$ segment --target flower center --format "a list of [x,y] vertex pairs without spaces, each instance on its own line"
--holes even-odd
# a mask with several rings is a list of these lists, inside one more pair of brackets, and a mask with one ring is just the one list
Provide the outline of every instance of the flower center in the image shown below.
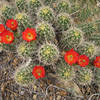
[[85,60],[81,60],[84,62],[85,62]]
[[73,55],[69,55],[68,58],[68,60],[72,61],[73,59]]
[[8,35],[6,35],[7,40],[10,41],[12,40],[12,37]]
[[30,33],[28,33],[28,39],[33,39],[33,35]]
[[42,71],[38,69],[37,71],[36,71],[39,76],[41,75]]
[[14,24],[14,22],[11,22],[11,24]]

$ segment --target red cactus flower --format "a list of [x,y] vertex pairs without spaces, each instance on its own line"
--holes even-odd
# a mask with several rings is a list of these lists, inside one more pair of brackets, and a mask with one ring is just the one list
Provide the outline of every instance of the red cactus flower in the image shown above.
[[12,43],[14,39],[14,35],[13,32],[11,32],[7,30],[5,30],[2,35],[2,39],[5,44],[11,44]]
[[33,40],[36,40],[36,36],[37,36],[35,29],[29,28],[28,28],[22,33],[23,37],[23,40],[27,40],[25,41],[29,42]]
[[32,73],[35,78],[37,79],[45,77],[45,70],[43,66],[34,66]]
[[3,24],[0,24],[0,35],[4,30],[5,32],[5,28]]
[[70,65],[75,64],[77,62],[79,54],[75,51],[72,49],[68,51],[67,51],[64,57],[65,61]]
[[94,66],[98,68],[100,68],[100,56],[96,57],[96,59],[94,61]]
[[6,26],[12,30],[16,30],[18,26],[18,22],[16,20],[12,19],[8,19],[6,23]]
[[78,64],[82,67],[84,67],[88,65],[89,63],[89,58],[85,55],[80,55],[78,60]]
[[0,43],[3,43],[2,34],[0,34]]

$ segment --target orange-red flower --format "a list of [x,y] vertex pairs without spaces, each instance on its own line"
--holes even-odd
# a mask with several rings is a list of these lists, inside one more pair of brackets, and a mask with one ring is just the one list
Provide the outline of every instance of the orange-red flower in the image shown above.
[[0,24],[0,35],[4,30],[5,32],[5,28],[3,24]]
[[35,78],[37,79],[45,77],[45,70],[43,66],[34,66],[32,73]]
[[3,43],[2,34],[1,32],[0,37],[0,43]]
[[67,51],[64,57],[65,61],[70,65],[75,64],[77,62],[79,54],[75,51],[72,49],[68,51]]
[[23,37],[23,40],[27,40],[25,41],[29,42],[33,40],[36,40],[36,36],[37,36],[35,29],[29,28],[28,28],[22,33]]
[[94,61],[94,66],[98,68],[100,68],[100,56],[99,57],[98,55]]
[[13,32],[11,32],[7,30],[5,30],[2,35],[2,39],[5,44],[11,44],[12,43],[14,39],[14,35]]
[[88,65],[89,63],[89,58],[85,55],[80,55],[78,60],[78,64],[82,67],[84,67]]
[[12,19],[8,19],[6,23],[6,26],[12,30],[16,30],[18,26],[18,22],[16,20]]

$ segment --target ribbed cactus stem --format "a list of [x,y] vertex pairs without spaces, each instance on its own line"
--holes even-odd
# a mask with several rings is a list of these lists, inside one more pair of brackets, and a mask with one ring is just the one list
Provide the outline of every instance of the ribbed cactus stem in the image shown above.
[[27,12],[28,10],[28,6],[26,0],[15,0],[15,2],[19,12],[24,12],[22,11]]
[[57,13],[63,13],[61,12],[65,13],[68,13],[69,11],[69,6],[70,6],[69,2],[68,2],[65,0],[60,0],[62,1],[58,2],[56,9]]
[[91,58],[95,55],[96,51],[96,48],[94,44],[89,42],[84,42],[82,43],[78,46],[77,51],[80,53],[78,54],[83,54],[89,56],[87,57]]
[[25,66],[21,67],[20,67],[15,71],[14,76],[14,78],[17,84],[21,85],[22,86],[27,86],[33,83],[35,79],[33,75],[32,74],[32,70],[34,66],[35,65],[31,65],[27,66],[23,67]]
[[30,57],[34,54],[37,47],[37,46],[36,42],[32,41],[33,42],[28,43],[24,41],[25,42],[21,42],[16,48],[17,48],[17,52],[19,56],[28,57]]
[[91,83],[93,79],[93,73],[90,69],[86,68],[79,68],[77,73],[76,74],[76,79],[78,83],[78,84],[83,85],[91,84]]
[[62,13],[58,15],[56,21],[56,25],[55,25],[57,29],[57,30],[64,31],[68,30],[71,26],[71,23],[72,21],[69,15],[64,13]]
[[58,61],[57,68],[57,72],[56,70],[58,77],[59,77],[65,81],[65,82],[72,81],[75,77],[75,71],[73,67],[69,65],[63,60],[62,59],[59,63]]
[[60,46],[64,49],[70,48],[69,49],[78,47],[78,45],[82,42],[83,38],[83,34],[84,34],[80,29],[73,27],[68,30],[62,33],[61,39],[60,42],[61,42]]
[[43,45],[39,48],[38,54],[39,60],[39,61],[46,65],[50,65],[56,63],[59,58],[59,51],[57,47],[56,46],[56,45],[48,43],[47,43]]
[[38,18],[41,20],[45,21],[49,23],[53,23],[54,19],[54,17],[53,10],[49,7],[45,6],[47,7],[40,8],[39,12],[38,13]]
[[44,42],[44,40],[47,41],[54,41],[55,39],[55,34],[54,30],[52,26],[45,22],[41,22],[43,23],[39,23],[36,27],[38,37],[39,41],[40,42]]
[[32,23],[30,17],[25,13],[19,13],[15,15],[17,16],[15,18],[18,22],[19,27],[20,31],[24,31],[27,27],[31,28],[35,26],[33,24],[35,23]]

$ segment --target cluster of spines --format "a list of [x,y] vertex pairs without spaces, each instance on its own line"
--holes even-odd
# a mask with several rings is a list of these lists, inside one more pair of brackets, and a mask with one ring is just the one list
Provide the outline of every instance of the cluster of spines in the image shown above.
[[5,4],[1,4],[0,10],[1,8],[0,15],[1,13],[1,18],[5,21],[8,19],[14,18],[14,16],[16,13],[17,12],[15,8],[10,5],[6,3]]
[[25,13],[17,13],[15,16],[15,18],[18,22],[19,28],[21,32],[24,31],[28,26],[30,28],[34,26],[33,23],[32,23],[30,18],[29,15],[28,15]]
[[24,41],[25,42],[22,42],[18,45],[17,45],[16,49],[17,47],[17,52],[19,56],[26,57],[32,57],[35,53],[37,51],[35,51],[37,48],[37,43],[33,41],[29,43],[28,43]]
[[41,62],[45,65],[53,65],[56,61],[57,63],[57,61],[59,58],[59,50],[55,44],[45,43],[47,44],[43,44],[39,49],[38,54],[39,61]]
[[61,39],[60,41],[61,43],[60,45],[65,51],[68,47],[69,49],[78,47],[78,45],[82,42],[83,38],[83,34],[84,34],[80,29],[73,27],[71,28],[70,28],[66,31],[62,33]]
[[76,74],[76,80],[78,84],[82,85],[86,85],[91,84],[91,83],[93,79],[93,73],[91,69],[87,68],[78,68],[78,70]]
[[31,65],[26,66],[22,65],[25,67],[19,67],[14,74],[14,78],[17,84],[20,84],[22,86],[27,86],[34,83],[35,78],[34,77],[32,74],[32,70],[34,66],[30,64]]
[[39,19],[42,21],[45,21],[49,23],[53,23],[54,21],[54,17],[55,17],[53,13],[53,10],[49,7],[48,6],[40,8],[38,14],[37,12],[38,18]]
[[45,41],[43,40],[48,41],[55,41],[55,33],[53,27],[49,24],[45,22],[41,22],[43,23],[39,23],[36,27],[37,34],[39,42],[43,43]]
[[90,59],[91,58],[95,55],[96,51],[96,48],[94,44],[92,43],[86,42],[82,42],[77,48],[78,53],[81,54],[87,55]]
[[72,81],[75,77],[75,72],[74,68],[69,65],[62,59],[62,61],[60,61],[57,65],[57,71],[56,72],[58,76],[59,77],[63,80],[67,82],[70,81]]
[[69,29],[71,27],[72,21],[69,15],[65,13],[60,13],[62,14],[57,15],[57,18],[55,24],[57,25],[55,25],[57,29],[61,31],[65,31]]

